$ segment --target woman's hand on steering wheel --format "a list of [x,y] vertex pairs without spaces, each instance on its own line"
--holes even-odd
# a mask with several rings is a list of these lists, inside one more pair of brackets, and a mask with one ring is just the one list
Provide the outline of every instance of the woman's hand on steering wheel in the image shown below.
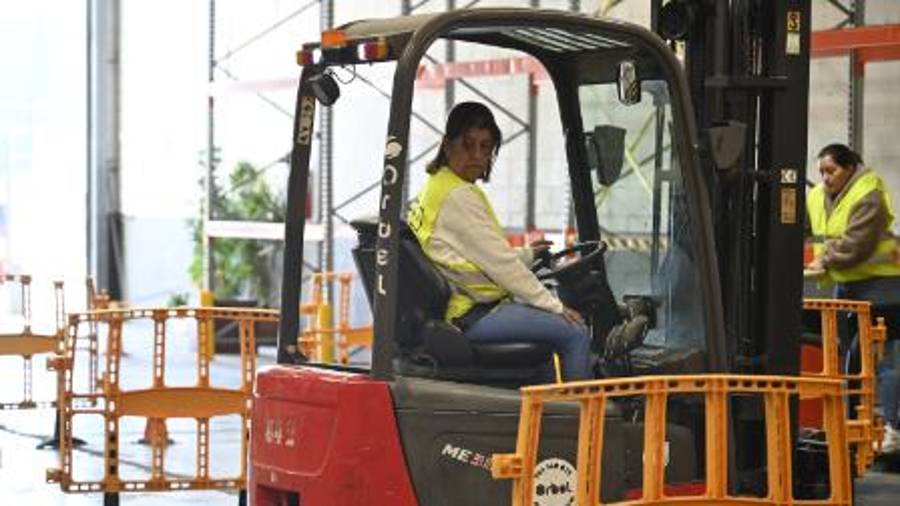
[[551,246],[554,244],[553,241],[540,239],[531,242],[529,246],[530,246],[532,252],[533,258],[537,259],[541,256],[549,253]]
[[585,326],[585,321],[581,314],[574,310],[568,307],[564,306],[562,316],[566,321],[574,325]]

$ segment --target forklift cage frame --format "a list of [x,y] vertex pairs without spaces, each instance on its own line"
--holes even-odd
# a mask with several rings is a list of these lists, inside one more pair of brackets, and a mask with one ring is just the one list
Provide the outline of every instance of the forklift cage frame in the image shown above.
[[[577,100],[577,82],[565,78],[578,75],[572,59],[564,56],[554,62],[541,46],[507,37],[502,30],[549,27],[626,41],[650,56],[670,88],[673,116],[673,146],[682,166],[688,216],[693,226],[690,244],[699,272],[706,274],[699,277],[708,372],[726,371],[725,335],[717,264],[713,244],[710,204],[700,171],[697,134],[687,82],[679,62],[661,39],[644,28],[628,23],[556,11],[506,8],[491,8],[406,17],[399,20],[359,21],[337,29],[346,41],[367,41],[381,37],[391,43],[385,61],[396,59],[379,203],[379,222],[376,249],[373,353],[371,375],[377,380],[390,380],[393,376],[395,321],[397,317],[398,249],[404,186],[407,176],[407,151],[414,84],[421,60],[432,43],[440,38],[462,40],[518,50],[534,57],[544,65],[555,85],[563,123],[568,125],[566,148],[580,240],[600,239],[600,231],[593,205],[593,192],[589,175],[578,167],[586,157],[584,144],[574,134],[582,129]],[[301,268],[303,261],[304,214],[316,104],[315,92],[309,80],[322,74],[328,64],[314,63],[303,67],[297,94],[291,165],[287,194],[288,207],[285,225],[285,250],[281,305],[283,309],[278,338],[278,363],[291,363],[308,361],[295,347],[293,336],[298,335]],[[333,32],[324,32],[323,43],[303,46],[328,52]]]

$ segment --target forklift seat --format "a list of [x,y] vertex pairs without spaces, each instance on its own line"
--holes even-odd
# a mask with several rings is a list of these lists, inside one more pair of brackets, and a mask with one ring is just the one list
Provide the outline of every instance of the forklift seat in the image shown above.
[[[399,374],[478,383],[515,386],[546,381],[551,368],[552,348],[544,344],[526,343],[476,344],[469,342],[460,330],[443,319],[451,291],[450,285],[427,257],[410,229],[403,223],[400,231],[398,305],[395,341],[400,352],[395,361],[395,369]],[[352,251],[369,302],[374,312],[375,250],[377,235],[377,222],[360,220],[350,224],[358,233],[359,243]]]

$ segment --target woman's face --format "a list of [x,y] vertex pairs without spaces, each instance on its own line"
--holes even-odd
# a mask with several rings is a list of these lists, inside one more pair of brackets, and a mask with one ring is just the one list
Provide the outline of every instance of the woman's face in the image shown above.
[[494,152],[494,140],[489,129],[483,128],[469,128],[456,138],[446,141],[442,148],[445,154],[449,168],[459,176],[469,182],[473,183],[478,179],[483,177],[491,163]]
[[830,155],[825,155],[818,160],[820,174],[821,174],[826,191],[833,196],[841,192],[853,173],[853,167],[845,167],[840,165],[835,162]]

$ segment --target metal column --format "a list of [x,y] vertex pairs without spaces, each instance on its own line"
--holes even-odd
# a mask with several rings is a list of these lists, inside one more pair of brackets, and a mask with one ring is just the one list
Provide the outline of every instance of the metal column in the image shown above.
[[122,286],[124,249],[123,244],[123,223],[120,201],[120,146],[119,142],[120,94],[120,0],[90,0],[88,4],[89,25],[88,70],[88,200],[87,204],[88,238],[87,244],[88,272],[96,276],[98,287],[107,289],[114,299],[122,299]]
[[[404,179],[402,183],[402,193],[404,202],[408,201],[410,195],[409,180],[409,171],[404,172]],[[414,8],[411,3],[411,0],[401,0],[401,15],[406,16],[411,15]],[[410,154],[407,149],[406,155],[408,164],[411,165]],[[452,106],[449,102],[444,102],[446,111]],[[448,96],[452,96],[452,92],[445,92],[445,101],[446,101]],[[425,0],[417,5],[418,8],[429,0]],[[404,204],[404,208],[402,212],[406,212],[406,204]],[[443,149],[440,144],[437,149]],[[380,187],[380,182],[379,184],[374,187]],[[448,53],[451,51],[448,47]]]
[[[333,142],[333,110],[329,107],[322,107],[318,110],[320,115],[319,142],[319,169],[320,207],[324,228],[324,239],[320,246],[320,268],[326,272],[334,272],[334,226],[333,191],[333,160],[332,156]],[[320,27],[322,31],[330,30],[333,26],[334,20],[334,0],[321,0],[320,5]],[[329,281],[324,284],[323,289],[324,300],[333,307],[333,282]]]
[[202,259],[201,287],[205,292],[213,289],[213,283],[214,263],[212,238],[206,233],[216,195],[215,194],[214,176],[216,167],[215,146],[215,97],[212,91],[215,79],[216,62],[215,53],[216,33],[215,29],[216,13],[216,0],[210,0],[209,5],[208,36],[208,69],[207,124],[206,171],[203,181],[204,198],[201,204],[201,237]]
[[[566,186],[566,196],[565,201],[566,215],[565,222],[563,225],[563,233],[566,234],[571,230],[575,230],[575,223],[574,202],[571,187]],[[581,8],[581,4],[580,0],[570,0],[569,5],[569,10],[576,12],[580,12]]]
[[[864,78],[865,64],[860,60],[857,50],[851,50],[849,57],[849,93],[848,116],[848,142],[850,147],[858,153],[863,153],[864,97]],[[865,1],[853,0],[853,10],[851,18],[853,26],[858,27],[865,26]]]
[[763,312],[757,316],[758,334],[765,339],[765,372],[769,374],[784,374],[795,375],[799,373],[800,327],[803,281],[801,277],[803,252],[803,215],[805,208],[805,190],[807,151],[810,23],[811,0],[783,0],[773,3],[772,20],[776,28],[774,36],[766,39],[764,72],[769,76],[783,76],[789,85],[772,93],[764,94],[760,106],[760,131],[766,134],[760,139],[759,166],[768,177],[758,190],[763,202],[756,217],[758,237],[756,281],[757,303]]
[[94,68],[92,51],[95,29],[94,14],[95,8],[92,1],[87,1],[86,6],[86,45],[85,49],[86,87],[86,141],[87,145],[86,154],[86,184],[85,207],[86,267],[85,272],[89,275],[96,272],[96,262],[95,253],[96,249],[95,195],[94,182],[96,178],[94,163],[94,133],[95,129],[92,118],[94,101],[93,94],[93,76]]
[[[445,83],[445,109],[449,114],[449,112],[455,103],[455,87],[453,79],[447,79]],[[455,43],[451,40],[445,40],[445,64],[452,64],[455,60]],[[457,9],[455,0],[447,0],[447,12]]]
[[[537,169],[537,95],[538,91],[533,73],[528,73],[528,107],[527,114],[528,142],[526,184],[526,207],[524,228],[526,233],[536,229],[535,204]],[[531,0],[529,7],[534,8],[540,8],[540,0]]]
[[536,229],[535,209],[536,205],[535,197],[536,191],[537,165],[537,110],[538,106],[537,101],[538,89],[533,73],[528,73],[528,146],[527,163],[526,186],[526,204],[525,227],[526,233]]

